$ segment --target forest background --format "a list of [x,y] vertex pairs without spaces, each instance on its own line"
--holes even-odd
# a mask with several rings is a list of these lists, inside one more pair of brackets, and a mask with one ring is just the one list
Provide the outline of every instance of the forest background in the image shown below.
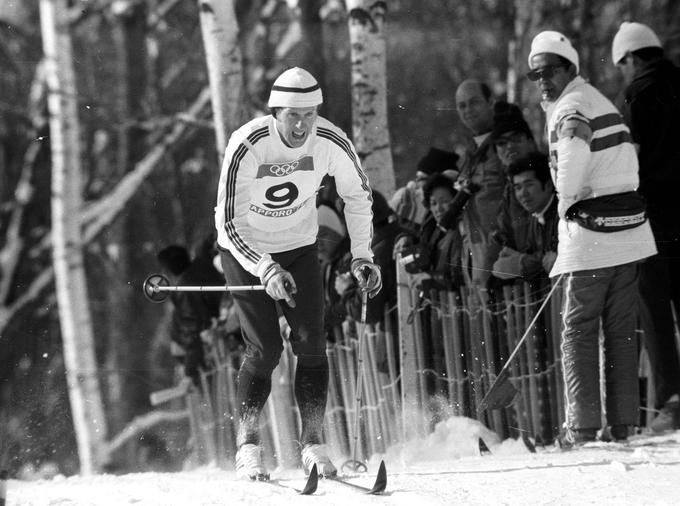
[[[155,253],[168,244],[197,245],[211,229],[220,157],[207,92],[209,74],[199,18],[205,2],[193,0],[71,0],[68,4],[68,32],[72,39],[81,167],[82,226],[86,232],[82,247],[89,316],[95,344],[96,369],[78,372],[77,382],[96,376],[103,397],[107,469],[122,471],[144,470],[149,461],[140,455],[155,449],[154,441],[120,438],[125,428],[150,411],[148,393],[173,383],[173,365],[169,352],[168,326],[171,306],[150,304],[142,294],[142,281],[158,268]],[[0,466],[19,476],[76,473],[80,468],[67,377],[53,262],[52,153],[40,4],[49,0],[0,0]],[[582,74],[614,101],[621,100],[622,83],[610,59],[611,39],[624,19],[647,23],[659,34],[671,59],[680,65],[680,3],[672,0],[395,0],[362,3],[384,11],[385,71],[389,158],[395,182],[383,187],[387,193],[408,181],[419,158],[432,146],[452,150],[462,147],[466,133],[455,112],[454,90],[463,79],[474,77],[489,82],[497,97],[520,104],[538,139],[544,129],[536,89],[524,77],[531,38],[542,29],[556,29],[570,37],[580,54]],[[281,71],[296,64],[310,70],[321,82],[326,100],[320,112],[352,136],[352,88],[348,6],[337,0],[234,0],[242,65],[238,80],[243,83],[236,120],[242,122],[265,111],[270,85]],[[184,449],[177,445],[165,468],[181,467]],[[116,196],[122,185],[129,188],[123,203]],[[144,178],[129,178],[144,168]]]

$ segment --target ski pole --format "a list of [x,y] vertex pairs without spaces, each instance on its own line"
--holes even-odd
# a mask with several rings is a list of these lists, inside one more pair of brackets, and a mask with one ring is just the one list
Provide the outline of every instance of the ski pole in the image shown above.
[[266,288],[262,285],[244,285],[196,286],[170,286],[167,278],[160,274],[152,274],[146,278],[143,284],[143,291],[145,296],[152,302],[163,302],[167,297],[167,292],[188,292],[192,291],[201,292],[215,292],[238,291],[250,291],[263,290]]
[[512,404],[518,391],[512,384],[509,379],[509,368],[512,361],[519,351],[551,297],[563,279],[564,274],[560,274],[556,281],[552,286],[549,292],[536,312],[533,318],[507,359],[504,365],[477,408],[478,415],[487,409],[498,409],[506,407]]
[[367,303],[367,291],[362,291],[361,318],[359,329],[357,361],[357,378],[355,392],[354,432],[354,438],[352,448],[352,459],[344,463],[342,467],[350,469],[355,472],[367,472],[365,464],[357,459],[357,454],[360,423],[360,413],[362,400],[363,378],[363,343],[366,323]]

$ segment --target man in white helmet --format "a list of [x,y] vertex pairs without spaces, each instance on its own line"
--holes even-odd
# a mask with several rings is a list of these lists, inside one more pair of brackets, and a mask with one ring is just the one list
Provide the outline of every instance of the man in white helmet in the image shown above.
[[247,348],[238,378],[237,399],[240,408],[237,441],[236,472],[241,477],[266,480],[269,476],[262,462],[259,432],[259,417],[271,389],[271,374],[278,363],[283,347],[279,330],[277,305],[291,327],[291,347],[297,358],[295,393],[302,421],[300,440],[302,462],[307,473],[315,463],[321,476],[331,476],[337,474],[321,438],[328,386],[328,364],[323,323],[323,294],[316,242],[318,233],[316,195],[325,174],[335,177],[338,194],[344,201],[344,213],[351,242],[352,272],[362,289],[373,297],[382,286],[380,269],[372,262],[371,241],[372,235],[371,190],[353,145],[339,128],[317,114],[322,101],[322,92],[315,78],[302,68],[292,68],[282,73],[273,84],[268,103],[272,114],[254,119],[234,132],[228,143],[219,182],[215,219],[224,273],[228,285],[264,284],[266,291],[233,292]]
[[667,59],[658,36],[646,25],[634,22],[624,22],[614,37],[612,45],[612,61],[622,73],[626,86],[623,113],[630,128],[633,141],[638,149],[640,182],[640,193],[646,198],[648,215],[660,253],[642,264],[640,275],[640,292],[647,311],[643,319],[644,339],[653,372],[656,406],[661,412],[649,425],[653,431],[680,430],[680,361],[675,336],[675,329],[671,305],[680,315],[680,201],[677,197],[677,189],[680,185],[680,70]]
[[656,253],[653,234],[645,216],[644,206],[636,191],[639,184],[637,158],[628,129],[621,115],[611,102],[579,75],[579,57],[569,40],[559,32],[543,31],[533,39],[528,60],[530,71],[527,77],[538,85],[546,115],[552,178],[558,195],[558,252],[550,277],[564,274],[565,284],[563,316],[562,355],[565,383],[567,432],[562,441],[573,445],[594,440],[601,423],[599,344],[600,327],[604,335],[604,376],[607,424],[614,439],[625,439],[639,418],[636,335],[639,261]]

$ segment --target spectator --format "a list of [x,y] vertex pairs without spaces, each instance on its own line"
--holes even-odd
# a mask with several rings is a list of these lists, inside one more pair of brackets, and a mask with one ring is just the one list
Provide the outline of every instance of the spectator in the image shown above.
[[506,180],[501,203],[499,207],[496,222],[489,238],[491,245],[489,249],[490,262],[493,263],[498,257],[500,249],[506,246],[518,251],[524,251],[527,247],[527,237],[531,214],[520,205],[516,198],[511,179],[508,173],[508,168],[513,161],[537,151],[533,135],[519,108],[513,104],[507,104],[502,113],[496,113],[494,120],[494,127],[491,134],[491,138],[506,175]]
[[494,102],[489,86],[476,80],[466,80],[461,83],[456,92],[456,105],[459,116],[474,138],[466,154],[458,181],[460,187],[466,185],[468,181],[472,182],[479,190],[471,196],[463,211],[463,242],[462,261],[465,275],[470,285],[475,287],[480,296],[484,293],[491,270],[491,264],[488,257],[488,237],[495,223],[499,204],[502,199],[505,180],[501,163],[492,145],[490,136],[494,125]]
[[[171,340],[175,344],[173,356],[183,361],[185,375],[193,380],[196,385],[200,385],[200,370],[207,368],[201,336],[201,332],[211,328],[214,319],[219,317],[222,294],[218,292],[198,292],[178,291],[169,293],[174,307],[172,321]],[[213,264],[215,236],[211,234],[200,246],[193,261],[185,247],[177,245],[168,246],[158,253],[157,258],[171,284],[181,286],[212,285],[224,285],[224,278],[215,268]]]
[[327,204],[321,204],[317,208],[319,228],[318,237],[318,245],[322,276],[324,300],[324,325],[327,341],[335,342],[335,329],[340,326],[347,316],[345,306],[335,288],[338,276],[341,272],[346,275],[348,283],[353,283],[350,270],[351,259],[349,238],[346,231],[346,227],[342,219],[335,209]]
[[[441,223],[445,214],[451,207],[454,202],[458,192],[449,178],[439,174],[433,174],[426,182],[423,189],[425,203],[431,215],[424,225],[418,242],[430,253],[429,272],[439,289],[452,290],[464,285],[461,262],[462,239],[459,226],[443,227]],[[459,211],[457,225],[460,225],[460,211]],[[449,219],[456,217],[449,215]]]
[[557,237],[557,205],[547,155],[535,152],[522,158],[516,159],[508,165],[508,175],[513,186],[514,198],[531,217],[528,223],[525,246],[521,249],[514,249],[508,245],[504,246],[493,266],[494,276],[503,279],[514,279],[519,277],[529,279],[548,275],[556,259]]
[[422,187],[428,177],[435,173],[443,173],[455,180],[459,173],[457,166],[459,156],[455,153],[432,147],[424,157],[418,162],[414,180],[410,181],[404,187],[398,188],[388,203],[394,211],[402,227],[417,234],[420,227],[425,222],[427,210],[423,202]]
[[601,327],[604,337],[604,384],[606,399],[606,416],[614,439],[626,439],[631,426],[637,425],[639,404],[636,332],[638,262],[656,253],[650,226],[645,220],[636,191],[638,184],[638,162],[628,129],[617,109],[596,89],[579,76],[579,57],[569,40],[559,32],[543,31],[533,39],[528,60],[530,71],[527,78],[536,83],[542,97],[546,118],[553,181],[558,195],[558,254],[550,276],[565,275],[565,293],[563,313],[562,356],[565,377],[566,413],[566,433],[562,440],[572,445],[594,440],[602,418],[600,394],[599,337]]
[[642,263],[640,275],[640,290],[645,309],[643,323],[645,344],[653,373],[656,403],[661,413],[649,424],[652,430],[680,429],[680,365],[671,304],[675,307],[676,315],[680,313],[680,201],[677,197],[677,189],[680,185],[680,72],[665,56],[658,37],[648,26],[638,23],[623,23],[614,38],[612,46],[612,60],[622,72],[626,84],[624,114],[638,150],[640,182],[640,192],[647,202],[647,213],[655,238],[659,254]]

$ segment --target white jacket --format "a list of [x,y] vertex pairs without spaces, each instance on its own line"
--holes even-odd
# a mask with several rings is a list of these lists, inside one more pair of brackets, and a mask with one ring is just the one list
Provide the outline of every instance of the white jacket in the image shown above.
[[640,226],[617,232],[595,232],[582,227],[574,221],[564,219],[566,211],[575,202],[590,198],[635,190],[639,184],[637,156],[629,132],[619,112],[609,100],[578,76],[568,84],[555,102],[543,103],[547,118],[552,177],[559,197],[558,254],[550,275],[615,266],[643,259],[656,253],[654,238],[648,222]]
[[372,259],[371,244],[372,233],[371,190],[353,145],[342,131],[320,116],[303,146],[292,149],[283,143],[276,129],[275,120],[270,114],[250,121],[233,133],[228,143],[219,181],[215,211],[215,222],[218,234],[218,244],[231,252],[243,267],[253,275],[260,276],[272,262],[270,254],[290,250],[315,243],[318,232],[316,196],[323,177],[328,174],[335,178],[337,190],[345,205],[344,212],[354,258]]

